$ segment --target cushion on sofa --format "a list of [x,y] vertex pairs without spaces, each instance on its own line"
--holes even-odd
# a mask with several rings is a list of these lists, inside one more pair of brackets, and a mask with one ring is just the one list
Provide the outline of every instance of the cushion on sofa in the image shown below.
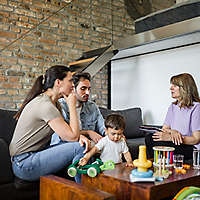
[[16,111],[12,111],[0,109],[0,138],[2,138],[7,142],[5,143],[9,144],[12,138],[13,133],[16,125],[16,121],[13,117],[16,113]]
[[13,181],[13,178],[14,176],[12,172],[11,162],[9,152],[8,146],[6,142],[1,138],[0,139],[0,156],[1,160],[0,169],[0,184],[5,183],[3,184],[8,183],[9,183]]
[[142,113],[140,108],[133,108],[121,110],[112,110],[100,107],[99,108],[101,113],[104,118],[104,119],[109,115],[113,113],[117,113],[123,116],[126,122],[126,126],[124,134],[126,137],[128,139],[140,137],[142,137],[144,136],[144,132],[139,129],[141,128],[139,128],[142,124]]
[[139,146],[141,145],[145,145],[145,137],[139,137],[141,138],[127,139],[127,144],[129,148],[129,153],[130,151],[133,160],[136,159],[138,159],[139,150]]
[[[20,200],[17,198],[16,197],[16,190],[14,184],[11,182],[7,184],[0,184],[0,192],[1,196],[0,199],[3,200]],[[19,199],[21,200],[23,200],[23,199]],[[28,200],[27,198],[26,200]]]

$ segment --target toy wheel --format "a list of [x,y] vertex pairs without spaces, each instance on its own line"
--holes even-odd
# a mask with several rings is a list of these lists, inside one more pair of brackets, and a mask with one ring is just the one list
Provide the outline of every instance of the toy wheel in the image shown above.
[[90,167],[87,171],[88,176],[93,177],[95,177],[97,175],[97,171],[96,168],[92,167]]
[[72,167],[70,167],[67,172],[69,173],[67,174],[71,177],[75,177],[77,173],[77,172],[76,168]]

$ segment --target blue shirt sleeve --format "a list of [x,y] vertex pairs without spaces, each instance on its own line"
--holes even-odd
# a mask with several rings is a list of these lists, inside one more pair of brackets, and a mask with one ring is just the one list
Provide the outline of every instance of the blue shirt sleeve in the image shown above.
[[98,107],[96,108],[97,110],[97,119],[96,130],[97,128],[96,132],[97,132],[103,136],[105,135],[105,129],[104,120],[102,114],[101,115],[100,111]]
[[60,102],[62,114],[66,122],[69,123],[69,109],[67,104],[64,98],[60,98],[62,99],[59,99],[59,104]]

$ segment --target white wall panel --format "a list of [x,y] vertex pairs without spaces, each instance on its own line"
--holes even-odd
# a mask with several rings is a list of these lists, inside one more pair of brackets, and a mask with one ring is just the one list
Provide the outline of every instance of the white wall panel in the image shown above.
[[162,125],[168,108],[170,104],[173,100],[169,89],[170,85],[169,81],[171,76],[186,72],[192,74],[197,84],[200,93],[200,44],[184,47],[140,56],[113,61],[112,60],[111,67],[111,109],[122,109],[134,107],[139,107],[142,109],[144,124],[153,124]]

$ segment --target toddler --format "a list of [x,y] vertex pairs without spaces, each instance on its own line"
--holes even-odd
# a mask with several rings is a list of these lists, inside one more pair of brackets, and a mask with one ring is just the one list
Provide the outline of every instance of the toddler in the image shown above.
[[115,163],[121,163],[122,161],[122,154],[124,155],[126,162],[126,166],[133,167],[133,164],[131,156],[123,134],[124,133],[125,125],[125,121],[123,117],[121,115],[117,114],[111,114],[106,118],[105,123],[105,130],[106,136],[99,140],[99,142],[87,153],[86,153],[84,157],[80,159],[79,165],[84,166],[89,160],[93,155],[100,152],[100,159],[104,162],[108,160],[112,160]]

